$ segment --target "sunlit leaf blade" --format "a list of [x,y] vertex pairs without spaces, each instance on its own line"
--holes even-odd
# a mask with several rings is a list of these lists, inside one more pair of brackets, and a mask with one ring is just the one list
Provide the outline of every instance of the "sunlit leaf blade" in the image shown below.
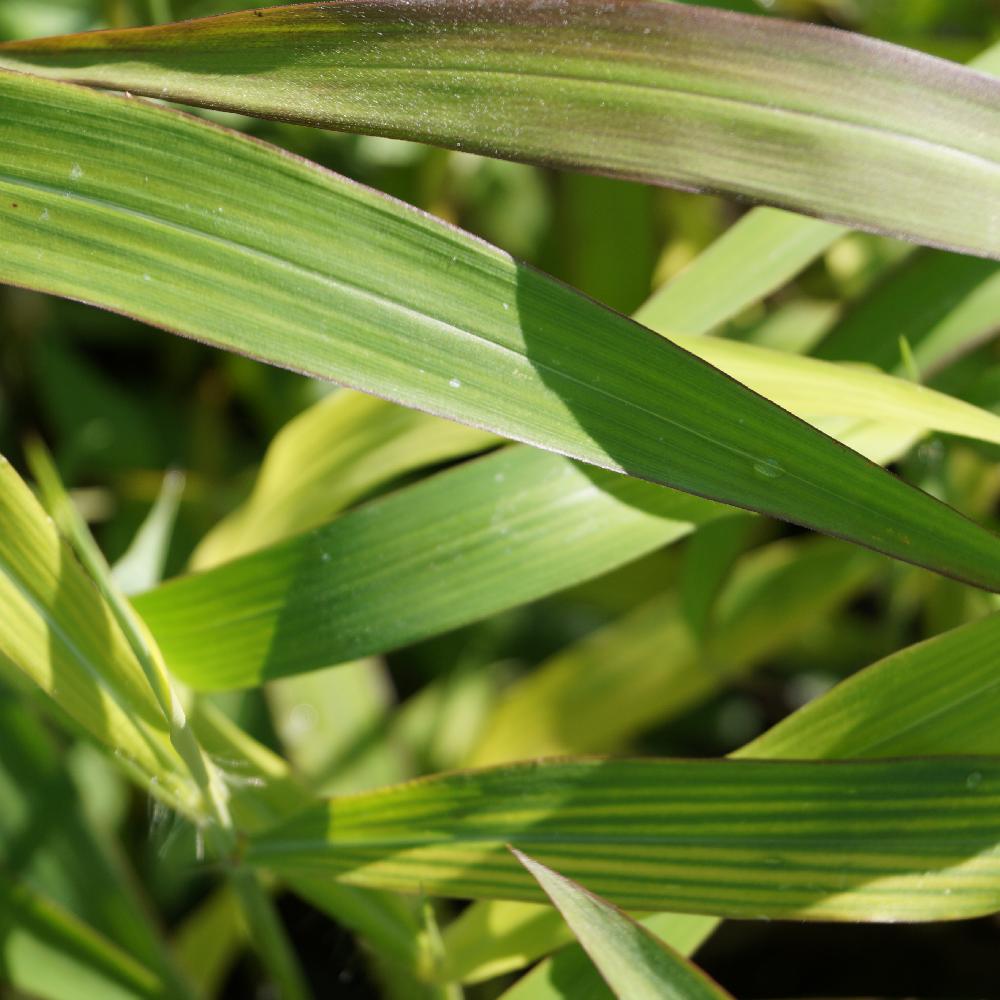
[[467,907],[444,929],[442,937],[447,959],[446,974],[454,981],[474,983],[525,967],[533,961],[572,941],[572,933],[552,906],[535,903],[494,900],[472,904]]
[[891,378],[879,371],[858,365],[838,364],[721,338],[684,336],[675,338],[677,343],[801,418],[858,447],[850,433],[839,434],[831,428],[831,418],[848,423],[873,422],[891,429],[898,427],[917,432],[930,430],[1000,443],[1000,416],[950,396],[901,378]]
[[[702,642],[692,633],[673,593],[655,596],[616,621],[561,650],[508,688],[497,701],[467,762],[478,766],[551,755],[619,752],[628,739],[691,708],[781,650],[822,616],[827,616],[874,575],[885,562],[874,555],[824,538],[805,545],[780,542],[759,550],[745,560],[727,582],[710,635]],[[774,608],[781,607],[780,621],[775,621]]]
[[[534,961],[559,949],[553,958],[537,966],[535,974],[523,977],[508,992],[519,997],[548,987],[556,991],[555,995],[570,995],[576,1000],[607,1000],[608,989],[579,946],[566,945],[572,936],[565,924],[550,907],[532,903],[491,900],[475,903],[465,909],[445,930],[443,937],[448,959],[447,971],[453,979],[474,983],[525,967]],[[714,918],[682,914],[656,914],[641,918],[641,923],[683,954],[691,955],[718,923]]]
[[[568,587],[687,534],[692,525],[727,513],[717,505],[514,447],[372,504],[320,528],[203,574],[182,578],[141,596],[135,603],[153,629],[173,669],[197,688],[237,687],[382,652]],[[920,424],[998,441],[1000,417],[899,379],[703,337],[694,344],[776,397],[812,413],[838,412],[888,420],[888,449],[881,438],[871,447],[887,458],[918,436]],[[274,523],[265,533],[288,530],[281,499],[306,518],[308,494],[271,488],[275,503]],[[873,565],[868,558],[839,557],[849,578],[857,576],[851,565]],[[317,630],[307,624],[318,613],[327,626]],[[836,594],[841,571],[827,579]],[[293,424],[287,440],[299,448]],[[657,698],[645,706],[655,712]]]
[[422,140],[495,156],[566,166],[688,188],[727,192],[929,243],[997,257],[1000,247],[996,229],[1000,176],[1000,83],[949,63],[870,39],[807,25],[677,4],[549,0],[399,2],[312,4],[248,11],[176,26],[13,43],[4,48],[5,66],[145,95],[334,128]]
[[1000,614],[993,615],[895,653],[830,690],[736,753],[741,757],[889,757],[922,754],[995,754],[1000,752],[1000,728],[995,724],[1000,707],[1000,675],[997,670],[997,652],[1000,648]]
[[272,148],[167,110],[46,80],[0,74],[0,215],[10,235],[0,250],[0,279],[97,303],[204,340],[328,378],[596,464],[816,527],[986,587],[1000,589],[1000,540],[827,439],[679,348],[468,235]]
[[112,573],[115,582],[124,594],[134,594],[150,588],[162,579],[170,541],[185,480],[183,475],[177,472],[167,472],[156,500],[125,553],[114,565]]
[[761,207],[750,211],[724,233],[686,268],[652,296],[633,314],[636,320],[672,338],[678,335],[698,336],[704,334],[781,287],[819,256],[848,231],[845,227],[775,209]]
[[639,924],[611,904],[515,849],[513,853],[535,878],[558,909],[620,1000],[720,1000],[730,996],[702,972]]
[[113,615],[51,521],[8,462],[0,456],[0,569],[0,669],[17,684],[29,679],[96,740],[113,750],[147,782],[152,781],[167,800],[183,809],[192,807],[192,791],[179,756],[170,744],[167,723],[129,645],[115,623]]
[[[826,757],[891,757],[914,754],[1000,754],[1000,731],[995,721],[1000,708],[1000,680],[996,675],[996,650],[1000,641],[1000,615],[995,615],[900,651],[866,669],[809,704],[737,752],[734,756],[752,758],[820,759]],[[605,997],[604,987],[578,948],[565,949],[539,966],[504,995],[505,1000],[553,1000],[562,995],[562,985],[572,977],[573,997]],[[667,912],[648,919],[661,922],[666,929],[685,918]],[[692,953],[683,942],[670,938],[686,954]],[[974,788],[978,781],[973,770],[967,780]]]
[[694,524],[729,513],[717,504],[588,467],[532,449],[515,446],[447,472],[345,514],[328,525],[201,574],[179,578],[137,598],[135,605],[152,629],[172,669],[190,685],[205,689],[242,687],[395,648],[596,576],[690,532]]
[[[368,505],[320,528],[204,573],[181,578],[140,596],[135,604],[152,628],[173,669],[191,686],[206,689],[241,687],[396,648],[587,580],[689,533],[691,526],[727,514],[727,508],[519,448],[511,448]],[[848,393],[851,371],[807,359],[789,358],[789,375],[769,376],[765,360],[775,353],[728,342],[720,345],[727,364],[733,353],[753,380],[809,409],[837,408],[838,390],[849,398],[845,408],[894,417],[909,442],[919,421],[996,438],[997,417],[946,396],[885,376],[860,371],[856,398]],[[828,580],[830,594],[840,593],[838,580],[857,579],[857,567],[874,565],[871,559],[843,553]],[[326,623],[321,630],[308,625],[316,613]],[[800,392],[796,377],[804,375],[811,391]],[[748,648],[734,657],[745,663]],[[647,642],[659,643],[644,627]],[[644,707],[656,712],[657,698]],[[544,739],[545,726],[534,733]]]
[[629,910],[669,909],[722,916],[871,921],[922,921],[967,917],[1000,911],[1000,857],[997,852],[1000,817],[1000,758],[953,758],[890,762],[812,763],[740,761],[551,761],[444,775],[327,803],[256,839],[247,852],[250,861],[291,873],[340,878],[359,885],[473,898],[539,898],[502,845],[512,844],[575,878],[587,878],[596,891]]
[[324,523],[348,505],[385,482],[416,469],[489,448],[500,441],[486,432],[388,404],[383,400],[342,389],[324,399],[287,424],[272,441],[249,500],[202,539],[190,563],[194,569],[206,568]]
[[[568,995],[575,1000],[611,1000],[613,995],[581,947],[574,944],[560,949],[520,978],[502,994],[501,1000],[561,1000]],[[701,946],[718,924],[714,918],[683,914],[657,914],[641,918],[640,923],[682,955],[691,956]]]

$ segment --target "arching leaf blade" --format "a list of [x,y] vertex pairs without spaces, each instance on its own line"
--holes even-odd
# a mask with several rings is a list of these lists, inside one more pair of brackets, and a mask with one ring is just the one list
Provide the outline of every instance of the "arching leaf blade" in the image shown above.
[[592,0],[398,2],[307,4],[247,11],[176,25],[12,43],[3,49],[3,66],[208,107],[346,130],[414,139],[492,155],[737,195],[915,240],[994,257],[1000,253],[996,207],[1000,193],[1000,83],[970,70],[890,44],[810,25],[681,4]]
[[0,279],[95,303],[220,346],[310,373],[611,469],[804,524],[985,587],[1000,590],[1000,540],[936,501],[907,486],[662,338],[457,229],[272,148],[164,109],[49,81],[6,73],[0,75],[0,127],[8,138],[0,150],[0,216],[11,234],[0,250]]

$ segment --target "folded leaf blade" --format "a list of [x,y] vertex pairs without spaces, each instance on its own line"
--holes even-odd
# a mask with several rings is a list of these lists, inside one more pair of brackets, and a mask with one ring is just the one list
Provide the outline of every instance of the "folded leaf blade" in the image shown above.
[[0,674],[16,686],[35,686],[94,738],[115,750],[143,781],[157,785],[164,798],[183,810],[192,808],[191,790],[178,755],[170,743],[167,725],[156,699],[109,608],[40,505],[6,459],[0,458],[0,578]]

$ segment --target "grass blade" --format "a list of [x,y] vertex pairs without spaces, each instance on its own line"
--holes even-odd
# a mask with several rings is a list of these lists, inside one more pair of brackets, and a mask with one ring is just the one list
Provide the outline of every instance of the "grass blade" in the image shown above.
[[[518,980],[502,994],[501,1000],[561,1000],[570,995],[576,1000],[611,1000],[611,995],[606,985],[581,947],[575,944],[561,949]],[[719,923],[712,918],[680,914],[657,914],[640,919],[640,923],[683,956],[693,955]]]
[[153,505],[126,551],[113,567],[112,574],[115,583],[125,595],[131,595],[151,588],[162,580],[172,533],[185,483],[184,474],[169,471],[164,477],[161,488]]
[[0,868],[0,954],[4,982],[36,996],[61,1000],[71,997],[81,1000],[163,1000],[176,995],[151,971],[75,916],[25,883],[15,882]]
[[637,321],[671,338],[679,335],[700,336],[777,290],[819,256],[849,230],[845,227],[761,206],[749,212],[727,230],[686,268],[653,295],[633,315]]
[[[888,377],[881,372],[854,364],[839,364],[716,337],[675,337],[680,345],[813,425],[827,429],[836,421],[846,423],[863,421],[923,434],[931,430],[1000,444],[1000,417],[989,411],[898,377]],[[854,439],[845,436],[845,440],[858,447]]]
[[[551,457],[530,456],[522,449],[506,449],[494,456],[374,503],[328,525],[209,572],[177,580],[142,596],[136,603],[160,641],[174,669],[191,685],[201,688],[243,686],[391,649],[575,584],[687,534],[691,526],[722,515],[726,508],[579,467]],[[739,374],[762,391],[809,415],[838,413],[849,429],[866,417],[877,422],[878,435],[861,445],[888,459],[921,434],[921,425],[1000,442],[1000,417],[904,380],[712,338],[690,338],[691,346]],[[287,524],[281,503],[302,514],[304,494],[277,489],[271,532]],[[305,624],[317,612],[330,627],[316,631]],[[299,448],[294,426],[285,441]]]
[[928,243],[990,256],[1000,255],[996,226],[1000,178],[1000,83],[968,69],[871,39],[807,25],[678,4],[512,0],[500,6],[476,0],[474,1],[307,4],[242,12],[178,25],[12,43],[3,48],[8,67],[155,97],[340,129],[416,139],[491,155],[589,170],[694,189],[726,192]]
[[[1000,637],[1000,614],[996,614],[898,652],[856,674],[735,753],[735,757],[766,759],[820,759],[828,757],[892,757],[920,754],[1000,754],[1000,733],[994,721],[1000,708],[1000,681],[996,676],[996,651]],[[552,1000],[561,995],[561,983],[574,976],[574,996],[599,996],[602,985],[578,949],[566,949],[534,970],[505,994],[505,1000]],[[652,917],[667,926],[682,917],[667,913]],[[971,771],[967,780],[973,790],[978,785],[977,771]],[[676,945],[691,954],[679,940]]]
[[553,592],[606,571],[689,533],[695,524],[727,514],[729,508],[587,467],[530,448],[506,449],[370,503],[321,528],[201,574],[180,578],[138,597],[134,604],[152,629],[174,673],[200,690],[242,687],[391,649]]
[[414,470],[492,447],[500,440],[486,432],[388,404],[383,400],[342,389],[317,403],[284,426],[271,443],[251,495],[245,504],[213,529],[201,542],[191,559],[193,569],[204,569],[329,521],[345,507],[386,482]]
[[511,843],[574,877],[587,878],[597,891],[630,910],[669,909],[722,916],[867,921],[919,921],[963,918],[1000,911],[1000,859],[996,853],[1000,806],[1000,758],[953,758],[886,762],[810,763],[741,761],[587,760],[540,762],[444,775],[329,802],[253,840],[247,859],[285,873],[340,878],[355,884],[468,898],[538,899],[529,879],[503,848]]
[[29,679],[96,740],[115,751],[146,784],[152,783],[163,798],[183,812],[195,811],[196,799],[181,759],[170,744],[168,722],[128,643],[108,606],[32,494],[7,462],[0,457],[0,519],[6,528],[0,535],[0,602],[6,611],[0,619],[0,666],[16,682]]
[[269,147],[162,109],[49,81],[0,73],[0,125],[17,138],[0,149],[0,214],[11,235],[0,250],[0,279],[100,304],[223,346],[308,372],[606,467],[815,527],[984,587],[1000,589],[1000,540],[874,466],[670,343],[462,232]]
[[[994,615],[894,654],[857,674],[809,704],[737,752],[734,756],[764,759],[821,759],[827,757],[891,757],[920,754],[1000,754],[1000,732],[994,722],[1000,707],[1000,681],[996,676],[996,650],[1000,637],[1000,615]],[[573,997],[605,997],[604,986],[578,948],[567,948],[548,959],[504,994],[504,1000],[554,1000],[563,995],[563,983],[573,982]],[[666,913],[650,917],[665,931],[685,926],[688,916]],[[699,942],[669,938],[685,954],[691,954]],[[703,927],[705,937],[714,929],[715,923],[707,920]],[[503,904],[478,903],[470,911]],[[977,783],[975,770],[969,776],[973,789]],[[482,914],[479,921],[489,921],[488,914]],[[541,943],[548,944],[552,937],[544,936]]]
[[622,1000],[724,1000],[728,995],[698,969],[617,908],[524,854],[512,848],[515,856],[535,878],[558,909],[615,993]]
[[905,648],[853,676],[738,751],[737,756],[814,758],[833,757],[890,757],[923,754],[1000,754],[1000,733],[994,723],[1000,706],[1000,682],[996,669],[996,651],[1000,646],[1000,614],[995,614],[915,645]]

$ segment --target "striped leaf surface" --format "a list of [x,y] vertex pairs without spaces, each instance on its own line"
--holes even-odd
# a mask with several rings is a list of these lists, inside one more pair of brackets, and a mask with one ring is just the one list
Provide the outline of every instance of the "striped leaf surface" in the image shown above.
[[588,170],[693,189],[727,192],[921,241],[993,256],[1000,254],[997,226],[1000,180],[1000,83],[964,68],[872,39],[813,26],[686,5],[622,0],[508,0],[501,4],[480,0],[388,0],[378,3],[320,3],[259,9],[178,25],[13,43],[3,50],[4,66],[139,94],[333,128],[415,139],[491,155]]
[[579,760],[542,762],[438,776],[327,803],[252,841],[247,858],[281,872],[339,878],[361,885],[470,898],[538,899],[538,889],[503,847],[510,843],[628,909],[667,909],[725,916],[867,921],[955,919],[1000,911],[1000,758],[986,757],[838,763],[762,761]]
[[[195,687],[238,687],[391,649],[579,583],[688,533],[692,525],[726,514],[726,508],[670,491],[514,448],[374,503],[332,523],[203,574],[182,578],[141,596],[137,602],[175,670]],[[1000,442],[1000,417],[904,380],[712,338],[691,338],[691,345],[779,402],[823,420],[837,414],[845,436],[886,460],[899,454],[924,426]],[[323,442],[339,423],[334,405],[323,405],[289,426],[272,450],[250,506],[209,538],[208,559],[290,532],[295,517],[305,526],[337,504],[353,477],[337,474],[337,453],[353,454],[357,443],[350,434],[337,442],[333,457],[310,463],[309,453],[328,454]],[[370,471],[394,469],[410,439],[405,430],[401,437],[388,436]],[[398,425],[397,409],[380,403],[360,407],[374,425]],[[489,439],[446,434],[441,441],[464,448]],[[865,441],[853,430],[863,421],[882,432]],[[316,612],[329,626],[317,631],[305,623]]]
[[[1000,710],[1000,682],[996,668],[996,651],[1000,642],[1000,615],[993,615],[891,655],[850,678],[735,753],[736,757],[758,758],[819,759],[826,757],[890,757],[920,754],[1000,754],[1000,732],[995,721]],[[574,997],[594,999],[607,997],[606,989],[579,948],[567,948],[541,964],[504,994],[504,1000],[556,1000],[571,982]],[[664,913],[645,919],[687,955],[701,942],[684,938],[690,917]],[[556,947],[563,942],[550,921],[535,925],[529,959]],[[511,905],[487,901],[471,907],[463,917],[484,926],[493,925],[492,909]],[[522,925],[536,919],[533,913],[510,913],[506,935],[516,941]],[[512,960],[502,965],[495,951],[480,945],[483,962],[507,969],[521,967],[528,962]],[[971,785],[976,786],[978,772],[970,772]],[[713,927],[702,928],[706,937]]]
[[457,229],[268,146],[161,108],[32,77],[2,72],[0,86],[0,218],[10,235],[0,247],[0,280],[93,302],[221,346],[313,374],[618,471],[806,524],[982,586],[1000,590],[1000,540],[925,494],[914,490],[671,343]]
[[997,652],[1000,648],[1000,612],[896,652],[845,681],[819,699],[813,701],[737,752],[740,757],[787,757],[817,759],[827,757],[887,757],[926,754],[1000,754],[1000,730],[995,723],[1000,707],[1000,676],[997,669]]

